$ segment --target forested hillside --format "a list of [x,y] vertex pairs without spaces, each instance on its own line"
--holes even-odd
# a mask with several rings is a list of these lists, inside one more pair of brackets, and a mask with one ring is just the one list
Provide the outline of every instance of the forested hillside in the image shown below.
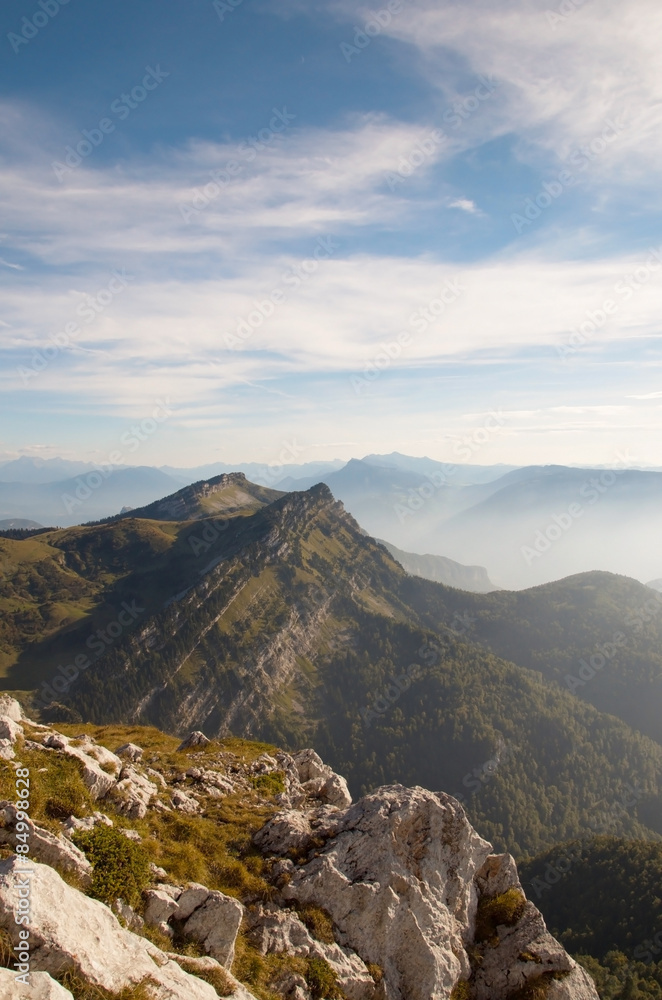
[[[560,658],[574,656],[578,634],[589,644],[617,623],[610,587],[639,586],[608,577],[590,581],[586,621],[577,610],[583,577],[569,582],[568,595],[546,603],[543,594],[476,596],[407,577],[383,546],[368,537],[323,486],[275,498],[221,476],[216,484],[168,499],[168,509],[184,502],[190,519],[179,521],[129,516],[107,523],[51,532],[21,541],[1,539],[7,569],[2,584],[5,689],[34,691],[44,719],[152,723],[177,734],[198,727],[213,736],[230,733],[269,740],[288,747],[312,745],[349,778],[355,793],[395,780],[440,789],[462,796],[470,816],[483,834],[521,857],[591,830],[649,839],[662,833],[662,747],[543,677],[544,645],[556,639]],[[541,640],[531,663],[525,663],[527,615],[540,617]],[[509,644],[509,659],[484,647],[487,624]],[[642,648],[642,675],[656,668]],[[575,615],[576,631],[566,627],[569,614]]]

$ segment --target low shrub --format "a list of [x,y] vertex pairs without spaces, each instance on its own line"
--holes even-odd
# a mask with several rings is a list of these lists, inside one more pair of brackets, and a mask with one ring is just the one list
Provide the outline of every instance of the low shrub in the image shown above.
[[87,856],[93,867],[93,877],[91,895],[109,905],[116,899],[120,898],[133,907],[140,901],[142,892],[150,882],[149,856],[142,846],[129,839],[115,828],[102,825],[88,831],[79,831],[74,836],[73,841]]

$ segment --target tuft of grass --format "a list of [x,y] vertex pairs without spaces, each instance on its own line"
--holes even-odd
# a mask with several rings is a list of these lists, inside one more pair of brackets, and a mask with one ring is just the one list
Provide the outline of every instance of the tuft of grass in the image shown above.
[[15,953],[13,950],[13,943],[8,931],[4,928],[0,928],[0,967],[5,968],[11,968],[13,959]]
[[196,881],[246,901],[270,899],[275,891],[265,878],[268,864],[252,843],[252,836],[266,821],[273,812],[273,808],[261,807],[255,802],[248,805],[240,795],[233,795],[221,801],[211,800],[205,816],[188,816],[183,814],[150,812],[145,821],[147,825],[145,845],[153,860],[168,872],[169,877],[177,881]]
[[284,792],[286,788],[283,772],[276,771],[271,773],[251,777],[251,782],[256,791],[264,795],[275,796]]
[[495,945],[498,941],[497,927],[502,925],[509,926],[516,924],[523,914],[526,904],[526,899],[521,891],[514,889],[510,889],[506,892],[494,897],[483,897],[479,900],[477,909],[475,939],[477,943],[488,942]]
[[454,986],[450,996],[450,1000],[471,1000],[472,992],[469,982],[465,980],[459,980]]
[[111,992],[99,986],[86,982],[78,973],[68,970],[55,977],[62,986],[70,991],[73,996],[74,1000],[153,1000],[154,992],[150,987],[154,984],[148,979],[136,984],[130,985],[117,992]]
[[384,977],[384,973],[382,967],[376,963],[372,963],[368,962],[366,965],[367,969],[376,985],[382,982]]
[[344,994],[338,984],[336,975],[332,968],[325,960],[318,958],[309,958],[307,962],[307,969],[305,975],[306,981],[314,1000],[343,1000]]
[[93,875],[91,895],[109,905],[116,899],[120,898],[130,905],[135,905],[140,901],[142,892],[151,881],[149,856],[142,846],[124,836],[121,832],[114,827],[100,825],[89,831],[78,831],[73,838],[74,842],[87,856],[93,867]]
[[229,996],[233,993],[235,988],[233,982],[222,967],[216,968],[200,968],[196,962],[187,956],[171,954],[174,959],[184,971],[205,981],[214,988],[218,996],[222,998]]
[[[30,816],[33,821],[57,832],[61,831],[58,820],[63,820],[73,815],[79,818],[94,810],[93,801],[82,777],[82,765],[75,759],[50,751],[31,750],[18,746],[17,751],[17,760],[30,771]],[[14,799],[15,793],[13,789],[7,797]],[[13,786],[14,778],[12,773],[11,780]]]
[[297,906],[298,915],[314,938],[324,943],[331,944],[335,943],[334,925],[330,914],[322,908],[311,904]]
[[546,972],[540,976],[530,980],[520,989],[509,997],[509,1000],[545,1000],[548,995],[552,982],[556,980],[560,980],[566,977],[569,973],[555,972]]

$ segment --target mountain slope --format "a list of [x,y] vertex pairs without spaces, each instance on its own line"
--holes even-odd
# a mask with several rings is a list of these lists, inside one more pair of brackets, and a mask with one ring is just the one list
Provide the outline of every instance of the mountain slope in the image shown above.
[[662,594],[626,577],[596,572],[583,574],[521,592],[500,591],[487,595],[456,594],[411,577],[404,581],[402,599],[414,608],[428,627],[436,629],[451,625],[460,614],[468,620],[471,638],[506,659],[540,672],[545,678],[603,711],[617,716],[657,741],[662,743]]
[[478,593],[488,593],[498,589],[488,578],[486,570],[479,566],[466,566],[444,557],[427,554],[421,555],[406,552],[383,540],[378,539],[400,564],[409,575],[417,576],[455,588]]
[[[213,735],[231,732],[291,746],[318,745],[333,764],[343,765],[356,791],[394,780],[456,790],[483,832],[520,853],[533,853],[560,839],[579,836],[636,782],[640,790],[632,808],[617,816],[616,833],[648,838],[662,832],[661,799],[662,748],[528,669],[500,659],[474,642],[462,608],[500,595],[471,595],[406,576],[384,547],[368,537],[322,485],[306,493],[288,494],[255,511],[179,522],[125,517],[110,523],[47,533],[25,541],[0,540],[11,551],[15,567],[6,580],[13,632],[6,636],[6,689],[40,688],[54,718],[156,723],[174,733],[201,727]],[[422,588],[455,613],[431,625],[429,607],[415,608]],[[44,614],[51,597],[67,612],[63,621]],[[39,584],[42,596],[28,600]]]

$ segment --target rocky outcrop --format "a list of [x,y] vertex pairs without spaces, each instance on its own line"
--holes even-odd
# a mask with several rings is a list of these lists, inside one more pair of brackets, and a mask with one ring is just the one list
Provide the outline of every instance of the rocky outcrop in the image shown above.
[[[75,876],[82,887],[87,889],[91,884],[92,866],[82,852],[62,834],[56,835],[28,820],[23,822],[28,829],[23,831],[27,833],[31,856],[35,859],[58,870]],[[17,809],[15,805],[7,801],[0,801],[0,844],[14,846],[16,842]]]
[[[29,820],[31,959],[38,998],[64,1000],[70,995],[54,980],[68,971],[93,986],[115,993],[148,981],[155,1000],[212,1000],[217,994],[212,984],[237,1000],[254,1000],[230,973],[240,935],[269,969],[268,990],[288,1000],[308,1000],[340,990],[348,1000],[449,1000],[453,994],[477,1000],[508,1000],[517,995],[540,995],[549,1000],[598,1000],[592,982],[548,932],[540,912],[524,896],[513,858],[497,854],[472,828],[460,803],[447,794],[396,785],[381,788],[352,804],[346,783],[311,750],[237,753],[194,732],[178,757],[150,752],[146,768],[140,746],[127,742],[114,754],[86,734],[72,739],[25,719],[20,709],[3,700],[6,740],[19,755],[23,746],[43,755],[43,772],[57,754],[74,759],[88,790],[105,811],[90,811],[89,803],[61,824],[42,817],[43,826]],[[200,883],[183,880],[152,863],[148,889],[107,906],[85,895],[96,872],[71,839],[75,833],[105,823],[133,841],[147,843],[146,824],[130,824],[156,810],[170,812],[151,829],[199,830],[201,835],[214,823],[253,809],[271,818],[253,835],[259,879],[245,865],[240,879],[242,900]],[[12,857],[0,863],[0,926],[17,940],[14,912],[19,904],[20,859]],[[13,846],[18,830],[15,804],[0,801],[0,844]],[[170,942],[165,953],[145,938],[155,928]],[[209,872],[239,865],[231,850]],[[178,954],[196,948],[206,956]],[[7,977],[0,974],[0,1000]],[[249,843],[250,820],[242,835]],[[157,860],[168,866],[166,850]]]
[[[508,856],[493,856],[490,845],[472,829],[460,804],[449,795],[391,785],[369,795],[344,811],[283,812],[271,819],[255,838],[261,849],[283,856],[309,851],[305,862],[280,871],[283,898],[324,908],[332,919],[338,943],[382,969],[385,1000],[427,1000],[431,997],[449,997],[459,980],[469,981],[474,1000],[505,1000],[524,985],[544,976],[578,1000],[587,982],[576,965],[547,931],[539,911],[524,900],[514,864]],[[486,939],[476,937],[477,915],[484,926],[486,913],[494,915],[495,925]]]
[[[155,1000],[216,1000],[217,993],[208,983],[186,972],[175,962],[148,941],[123,928],[108,907],[68,886],[51,867],[35,864],[31,882],[30,903],[31,963],[35,971],[47,972],[55,976],[69,970],[91,984],[114,993],[140,983],[149,983]],[[8,932],[14,943],[18,943],[18,927],[13,916],[19,904],[20,861],[15,857],[0,863],[0,925]]]
[[28,985],[17,981],[13,972],[7,969],[0,968],[0,1000],[73,1000],[72,994],[55,980],[47,972],[33,972],[30,976],[30,981]]
[[339,986],[350,1000],[372,1000],[375,993],[375,982],[366,965],[356,953],[335,943],[323,942],[315,939],[294,911],[284,910],[274,905],[266,906],[258,905],[247,913],[246,921],[249,939],[261,954],[279,953],[323,960],[328,964],[336,975]]
[[211,890],[197,883],[189,883],[184,889],[166,884],[159,885],[145,893],[146,903],[144,917],[146,923],[157,927],[164,934],[172,937],[175,925],[182,936],[197,943],[222,966],[229,969],[234,959],[236,939],[244,914],[244,907],[239,901],[220,892]]

